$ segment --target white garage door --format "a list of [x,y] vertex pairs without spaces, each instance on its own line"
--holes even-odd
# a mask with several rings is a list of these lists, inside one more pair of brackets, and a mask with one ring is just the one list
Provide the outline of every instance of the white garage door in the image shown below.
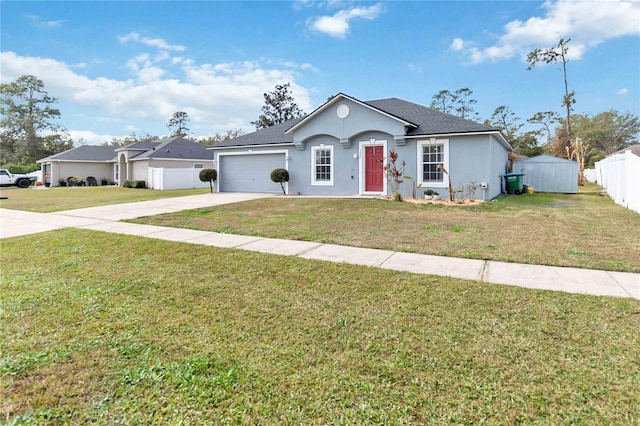
[[219,190],[222,192],[244,192],[267,193],[283,193],[280,184],[272,182],[270,178],[271,172],[277,168],[286,168],[285,154],[251,154],[249,155],[223,155],[219,156]]

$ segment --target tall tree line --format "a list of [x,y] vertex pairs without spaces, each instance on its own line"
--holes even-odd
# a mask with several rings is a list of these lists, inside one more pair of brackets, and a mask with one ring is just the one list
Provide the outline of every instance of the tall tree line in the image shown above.
[[41,158],[72,148],[73,143],[66,129],[56,122],[61,116],[60,111],[54,107],[57,100],[46,92],[43,81],[32,75],[23,75],[13,82],[0,85],[0,163],[30,164]]

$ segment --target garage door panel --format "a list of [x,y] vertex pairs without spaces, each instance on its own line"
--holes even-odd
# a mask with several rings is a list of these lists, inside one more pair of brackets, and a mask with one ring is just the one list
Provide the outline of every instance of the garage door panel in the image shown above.
[[223,155],[219,156],[220,188],[220,192],[245,192],[268,193],[281,193],[282,190],[279,183],[271,182],[270,175],[275,168],[286,168],[285,154],[252,154],[250,155]]

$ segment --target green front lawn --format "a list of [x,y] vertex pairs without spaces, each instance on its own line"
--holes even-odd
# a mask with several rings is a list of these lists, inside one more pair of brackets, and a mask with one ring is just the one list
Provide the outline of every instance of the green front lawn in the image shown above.
[[[25,424],[303,424],[638,424],[640,420],[640,371],[638,364],[640,301],[540,291],[370,268],[73,229],[64,230],[3,240],[0,259],[0,422]],[[401,210],[415,206],[394,205]]]
[[310,241],[447,256],[620,271],[640,272],[640,215],[613,203],[609,197],[599,195],[599,186],[588,185],[575,195],[541,193],[502,197],[497,202],[477,203],[471,206],[401,203],[377,199],[340,199],[285,197],[271,198],[137,219],[133,222],[237,234]]
[[0,197],[7,197],[8,199],[0,201],[1,208],[39,212],[54,212],[81,208],[141,201],[208,193],[210,189],[195,189],[162,191],[147,189],[135,189],[112,186],[98,186],[94,187],[72,187],[32,188],[24,189],[12,187],[0,188]]

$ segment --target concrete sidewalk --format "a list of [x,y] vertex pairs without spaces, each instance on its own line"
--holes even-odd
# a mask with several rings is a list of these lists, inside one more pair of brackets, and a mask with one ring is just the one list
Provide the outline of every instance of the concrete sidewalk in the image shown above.
[[522,264],[435,256],[307,242],[245,236],[166,227],[118,222],[119,220],[256,199],[268,196],[264,194],[221,194],[217,193],[73,210],[49,214],[0,209],[0,239],[68,227],[72,227],[224,248],[231,248],[335,262],[343,262],[422,274],[429,274],[537,289],[561,291],[572,293],[633,298],[640,299],[640,274]]

